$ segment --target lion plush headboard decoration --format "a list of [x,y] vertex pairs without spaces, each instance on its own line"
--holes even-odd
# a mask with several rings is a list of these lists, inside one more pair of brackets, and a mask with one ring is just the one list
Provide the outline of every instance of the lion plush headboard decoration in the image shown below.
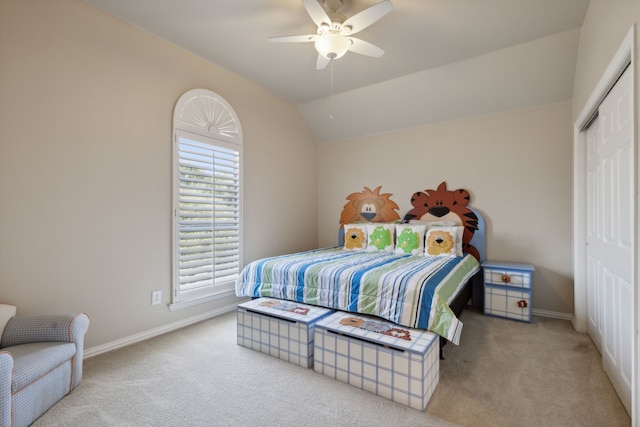
[[349,201],[344,205],[340,220],[340,225],[361,222],[391,222],[401,220],[399,215],[396,211],[400,208],[397,204],[389,198],[393,195],[389,193],[380,194],[381,185],[374,190],[370,190],[367,186],[361,193],[352,193],[345,198]]
[[[400,207],[390,198],[393,194],[385,193],[380,194],[381,186],[376,187],[373,191],[366,186],[362,192],[348,194],[346,198],[348,202],[344,205],[340,219],[339,243],[348,245],[352,244],[356,249],[366,233],[358,234],[356,227],[352,229],[345,243],[344,224],[355,225],[359,223],[407,223],[413,220],[428,222],[449,222],[463,227],[462,238],[462,252],[471,254],[481,261],[485,260],[485,230],[483,217],[474,209],[468,206],[470,198],[469,192],[463,189],[447,190],[446,183],[442,182],[436,190],[430,189],[414,193],[411,198],[411,204],[413,208],[409,210],[401,221],[397,211]],[[380,249],[384,249],[386,244],[385,240],[380,240]]]
[[[340,221],[339,241],[341,246],[345,240],[344,231],[344,225],[348,224],[367,223],[385,223],[400,222],[400,217],[397,211],[400,207],[389,198],[393,195],[389,193],[380,193],[381,186],[379,186],[373,191],[366,186],[362,192],[349,194],[346,198],[348,201],[344,206],[341,214]],[[346,239],[346,246],[355,249],[362,247],[364,242],[367,238],[367,233],[358,227],[354,227]],[[387,245],[392,237],[392,234],[385,239],[381,234],[382,239],[377,242],[383,247]]]

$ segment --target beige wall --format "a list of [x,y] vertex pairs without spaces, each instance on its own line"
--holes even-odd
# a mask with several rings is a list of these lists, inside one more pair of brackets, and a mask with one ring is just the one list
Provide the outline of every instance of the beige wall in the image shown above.
[[[170,313],[166,305],[150,306],[151,290],[163,290],[163,303],[169,302],[171,273],[171,121],[173,106],[180,95],[191,88],[205,88],[217,92],[231,104],[240,118],[244,135],[244,214],[245,262],[268,255],[312,248],[317,245],[316,145],[297,107],[205,60],[79,0],[1,0],[0,5],[0,301],[17,304],[19,315],[86,311],[92,320],[85,345],[94,347],[212,311],[236,301],[234,297]],[[295,206],[291,206],[291,194],[296,194]]]
[[536,264],[532,308],[570,315],[573,311],[571,219],[572,199],[572,174],[571,103],[568,101],[486,116],[431,125],[424,127],[354,140],[319,144],[319,242],[322,247],[336,244],[340,213],[349,193],[362,191],[365,186],[372,189],[381,185],[383,192],[392,193],[402,215],[411,208],[410,199],[414,192],[436,187],[444,180],[449,189],[466,188],[471,194],[472,205],[484,214],[488,226],[487,257],[491,259]]
[[574,82],[573,109],[572,117],[575,120],[582,110],[605,70],[613,58],[620,45],[632,26],[640,20],[640,2],[636,0],[591,0],[581,30]]
[[[0,302],[17,303],[21,314],[86,311],[92,320],[86,346],[92,347],[203,314],[235,302],[232,298],[170,313],[165,305],[150,307],[151,290],[162,289],[164,302],[169,302],[171,249],[170,140],[172,107],[184,91],[200,86],[217,92],[230,102],[240,117],[245,139],[244,262],[269,255],[335,244],[339,217],[346,195],[367,186],[393,193],[402,215],[409,207],[410,194],[446,182],[450,188],[464,187],[471,192],[473,205],[483,212],[488,222],[488,255],[490,259],[536,263],[533,308],[571,315],[573,311],[571,249],[571,126],[628,29],[640,16],[640,3],[634,0],[592,0],[581,33],[573,100],[353,140],[316,145],[297,107],[205,60],[79,0],[1,0],[0,9]],[[296,204],[289,209],[292,194],[297,194]]]

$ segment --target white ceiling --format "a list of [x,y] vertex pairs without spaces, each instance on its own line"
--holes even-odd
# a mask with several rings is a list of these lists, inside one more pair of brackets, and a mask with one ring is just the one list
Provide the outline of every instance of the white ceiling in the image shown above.
[[[299,0],[86,0],[238,74],[299,106],[318,142],[355,137],[495,111],[569,99],[571,95],[579,31],[590,0],[393,0],[394,10],[356,36],[385,50],[382,58],[372,58],[350,52],[333,63],[333,98],[330,94],[331,67],[319,71],[315,69],[317,54],[312,43],[270,43],[267,37],[284,35],[315,34],[316,27]],[[339,11],[349,17],[374,4],[380,0],[346,0],[345,6]],[[492,102],[479,102],[478,97],[484,99],[498,97]]]

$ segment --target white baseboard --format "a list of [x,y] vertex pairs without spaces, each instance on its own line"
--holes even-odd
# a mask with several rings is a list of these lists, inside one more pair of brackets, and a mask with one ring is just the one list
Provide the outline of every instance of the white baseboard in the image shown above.
[[146,340],[150,338],[164,334],[214,317],[236,310],[238,303],[219,308],[215,310],[206,312],[199,315],[184,319],[155,328],[130,336],[114,341],[87,349],[84,352],[83,359],[85,359],[120,348]]
[[573,314],[550,311],[538,309],[531,309],[532,315],[543,317],[555,318],[560,319],[566,320],[573,321],[574,317]]
[[[236,303],[219,308],[216,310],[206,312],[199,315],[184,319],[155,328],[127,337],[101,345],[85,349],[83,358],[85,359],[120,348],[146,340],[150,338],[164,334],[208,319],[236,310],[238,304]],[[563,313],[537,309],[532,309],[532,315],[544,317],[554,318],[572,321],[574,316],[567,313]]]

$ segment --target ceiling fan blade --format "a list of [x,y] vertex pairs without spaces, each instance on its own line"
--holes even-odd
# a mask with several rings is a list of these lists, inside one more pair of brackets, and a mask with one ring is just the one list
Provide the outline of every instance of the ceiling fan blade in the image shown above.
[[319,54],[317,60],[316,70],[323,70],[329,64],[330,60],[322,55]]
[[284,36],[268,37],[269,41],[274,42],[284,42],[288,43],[307,42],[311,42],[316,41],[317,35],[294,35],[292,36]]
[[316,25],[319,27],[324,23],[329,25],[331,24],[331,20],[323,8],[318,2],[317,0],[302,0],[302,2],[309,15]]
[[393,6],[389,0],[385,0],[372,6],[345,20],[342,25],[343,33],[344,35],[354,34],[366,28],[380,19],[392,10]]
[[360,39],[349,37],[352,43],[349,49],[349,51],[368,56],[375,57],[380,57],[384,54],[384,50],[370,43]]

